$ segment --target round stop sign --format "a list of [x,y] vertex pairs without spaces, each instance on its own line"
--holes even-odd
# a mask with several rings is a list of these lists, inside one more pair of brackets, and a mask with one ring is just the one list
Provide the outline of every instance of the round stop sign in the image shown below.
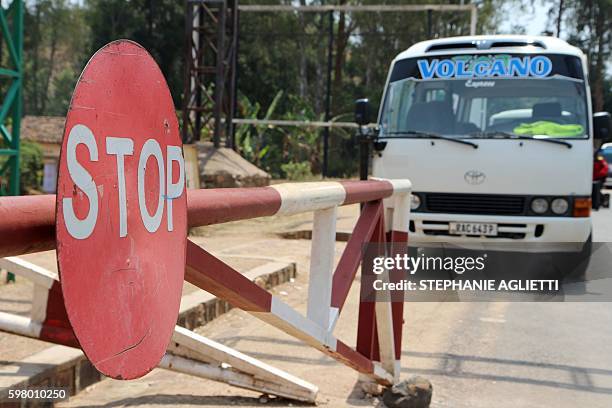
[[184,274],[187,226],[184,161],[174,106],[167,84],[158,66],[147,51],[133,41],[119,40],[106,45],[93,56],[81,75],[73,95],[66,121],[59,166],[56,221],[57,251],[61,285],[70,322],[85,354],[99,371],[112,378],[129,379],[144,375],[156,366],[164,354],[177,320]]

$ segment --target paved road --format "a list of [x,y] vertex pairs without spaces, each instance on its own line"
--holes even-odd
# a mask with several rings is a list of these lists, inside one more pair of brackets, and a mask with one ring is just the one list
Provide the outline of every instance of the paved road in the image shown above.
[[[601,209],[592,213],[594,226],[593,239],[594,241],[603,242],[612,242],[612,209]],[[612,194],[612,190],[606,190],[606,192]]]
[[[415,322],[408,311],[408,320],[419,327],[418,332],[409,332],[403,367],[405,372],[425,375],[431,379],[435,389],[433,406],[444,407],[612,407],[612,303],[568,303],[446,303],[413,305],[412,309],[422,316]],[[593,241],[612,242],[612,210],[604,209],[594,213]],[[588,292],[597,293],[601,280],[587,285]]]
[[[536,408],[544,407],[567,408],[612,408],[612,303],[494,303],[413,303],[406,306],[405,344],[402,359],[402,375],[406,377],[416,374],[427,376],[434,384],[434,400],[431,407],[472,408]],[[204,334],[293,373],[321,387],[320,404],[329,407],[376,405],[377,400],[365,399],[355,385],[356,375],[351,371],[238,310],[233,311],[200,330]],[[194,405],[221,406],[233,405],[258,406],[257,394],[160,370],[156,370],[142,379],[129,382],[105,381],[71,400],[67,405],[157,406],[167,404],[186,406]],[[295,282],[276,289],[290,304],[303,311],[306,279],[304,272],[308,270],[308,240],[286,241],[268,238],[238,247],[231,251],[240,253],[266,252],[297,258],[299,271],[303,274]],[[357,292],[352,291],[337,330],[338,337],[352,344],[355,334]],[[603,210],[595,215],[594,240],[612,240],[612,210]],[[343,247],[338,243],[338,254]],[[288,402],[278,401],[284,407]]]

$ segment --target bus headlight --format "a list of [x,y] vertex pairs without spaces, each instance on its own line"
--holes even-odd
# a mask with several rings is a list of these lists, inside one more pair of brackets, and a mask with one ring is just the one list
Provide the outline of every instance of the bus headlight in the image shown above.
[[549,205],[547,200],[543,198],[536,198],[531,201],[531,209],[534,213],[539,214],[544,214],[548,209]]
[[421,205],[421,200],[419,196],[419,195],[412,193],[411,196],[411,202],[410,204],[411,210],[417,210]]
[[551,204],[551,208],[552,212],[558,215],[561,215],[566,213],[569,207],[569,204],[567,200],[563,198],[557,198],[553,200]]

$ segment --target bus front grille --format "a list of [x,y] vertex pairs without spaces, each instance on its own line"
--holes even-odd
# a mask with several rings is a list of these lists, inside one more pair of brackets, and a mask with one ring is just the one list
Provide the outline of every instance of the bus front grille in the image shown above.
[[526,211],[525,202],[525,197],[509,195],[489,194],[467,194],[445,193],[427,193],[425,196],[425,207],[428,212],[456,214],[500,215],[525,215]]

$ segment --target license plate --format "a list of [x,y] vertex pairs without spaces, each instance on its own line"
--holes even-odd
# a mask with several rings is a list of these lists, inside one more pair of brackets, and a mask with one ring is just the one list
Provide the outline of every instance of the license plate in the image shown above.
[[494,236],[498,236],[498,231],[497,224],[487,223],[480,223],[458,222],[449,222],[449,233],[455,235],[475,235]]

